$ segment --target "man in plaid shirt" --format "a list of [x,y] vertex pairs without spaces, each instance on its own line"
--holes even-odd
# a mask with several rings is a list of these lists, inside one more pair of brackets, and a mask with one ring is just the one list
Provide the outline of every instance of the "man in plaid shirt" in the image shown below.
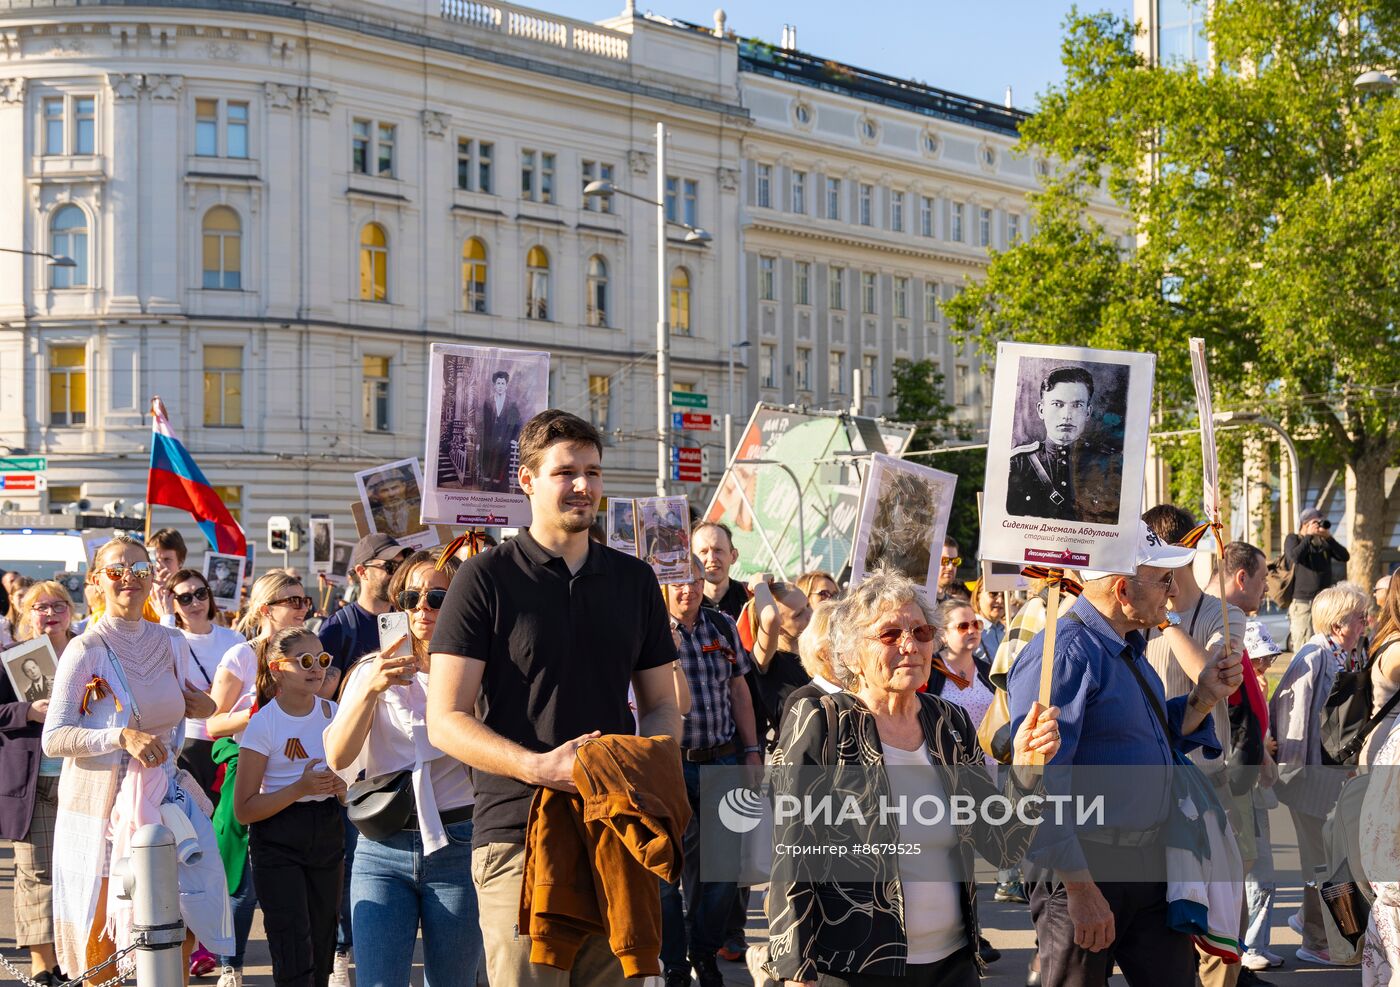
[[[683,839],[684,864],[681,882],[661,885],[663,928],[661,956],[665,969],[667,987],[683,987],[690,983],[692,964],[701,987],[723,987],[723,978],[716,963],[716,952],[723,943],[725,928],[738,889],[735,883],[699,882],[699,770],[702,765],[762,764],[751,699],[744,677],[752,662],[740,643],[735,621],[720,611],[703,607],[704,567],[692,556],[691,582],[664,587],[677,653],[691,693],[691,711],[685,716],[681,742],[684,774],[693,814]],[[680,884],[686,889],[683,904]]]

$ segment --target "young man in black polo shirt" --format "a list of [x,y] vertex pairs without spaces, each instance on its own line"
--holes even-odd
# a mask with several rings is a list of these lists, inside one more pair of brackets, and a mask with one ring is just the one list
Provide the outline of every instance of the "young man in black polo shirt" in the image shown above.
[[531,502],[530,528],[494,550],[468,559],[453,580],[433,637],[427,719],[432,744],[472,767],[476,794],[472,867],[491,987],[589,987],[624,984],[623,972],[604,937],[588,937],[569,972],[530,963],[530,937],[517,933],[528,807],[537,786],[576,792],[571,776],[578,746],[595,735],[633,732],[627,689],[634,686],[639,734],[681,736],[682,720],[676,704],[671,663],[677,659],[665,605],[654,573],[646,563],[588,540],[602,492],[601,439],[594,427],[572,414],[549,409],[525,423],[519,438],[520,486]]

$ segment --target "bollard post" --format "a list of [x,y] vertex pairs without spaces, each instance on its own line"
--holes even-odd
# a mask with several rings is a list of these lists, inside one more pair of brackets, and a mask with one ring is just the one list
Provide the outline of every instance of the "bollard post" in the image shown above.
[[144,944],[136,949],[136,987],[182,987],[184,980],[182,945],[186,936],[180,909],[175,838],[166,826],[152,824],[143,827],[133,836],[130,859],[113,872],[122,879],[120,894],[133,902],[133,938],[144,938]]

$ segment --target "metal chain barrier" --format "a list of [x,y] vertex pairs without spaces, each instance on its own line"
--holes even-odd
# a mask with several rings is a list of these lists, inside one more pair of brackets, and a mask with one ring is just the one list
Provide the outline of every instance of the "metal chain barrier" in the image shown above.
[[[138,936],[129,946],[115,953],[106,960],[78,976],[53,987],[81,987],[88,978],[106,968],[118,963],[134,950],[147,944],[143,934]],[[0,953],[0,962],[13,977],[28,987],[47,987],[38,983],[15,967],[7,957]],[[111,978],[97,985],[97,987],[115,987],[127,978],[129,971],[123,971],[118,965],[116,974]]]

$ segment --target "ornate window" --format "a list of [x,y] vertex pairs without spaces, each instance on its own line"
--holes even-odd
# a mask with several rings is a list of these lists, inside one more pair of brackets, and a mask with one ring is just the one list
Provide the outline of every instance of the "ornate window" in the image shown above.
[[527,318],[535,320],[549,320],[550,270],[550,261],[547,252],[540,246],[530,247],[527,257],[525,314]]
[[380,302],[387,302],[387,276],[388,254],[387,235],[379,223],[367,223],[361,232],[359,257],[360,277],[360,300]]
[[488,311],[487,291],[488,283],[487,254],[485,245],[479,238],[473,237],[465,241],[462,253],[462,270],[463,310],[483,314]]
[[589,326],[608,327],[609,290],[608,269],[605,259],[599,255],[594,255],[588,260],[586,291],[586,319]]
[[241,290],[241,224],[238,214],[228,206],[216,206],[205,213],[202,230],[202,287],[208,289]]
[[88,269],[88,243],[89,233],[86,215],[80,207],[68,203],[54,212],[50,222],[50,254],[71,259],[76,266],[70,267],[50,264],[50,285],[55,288],[85,287],[89,284]]

